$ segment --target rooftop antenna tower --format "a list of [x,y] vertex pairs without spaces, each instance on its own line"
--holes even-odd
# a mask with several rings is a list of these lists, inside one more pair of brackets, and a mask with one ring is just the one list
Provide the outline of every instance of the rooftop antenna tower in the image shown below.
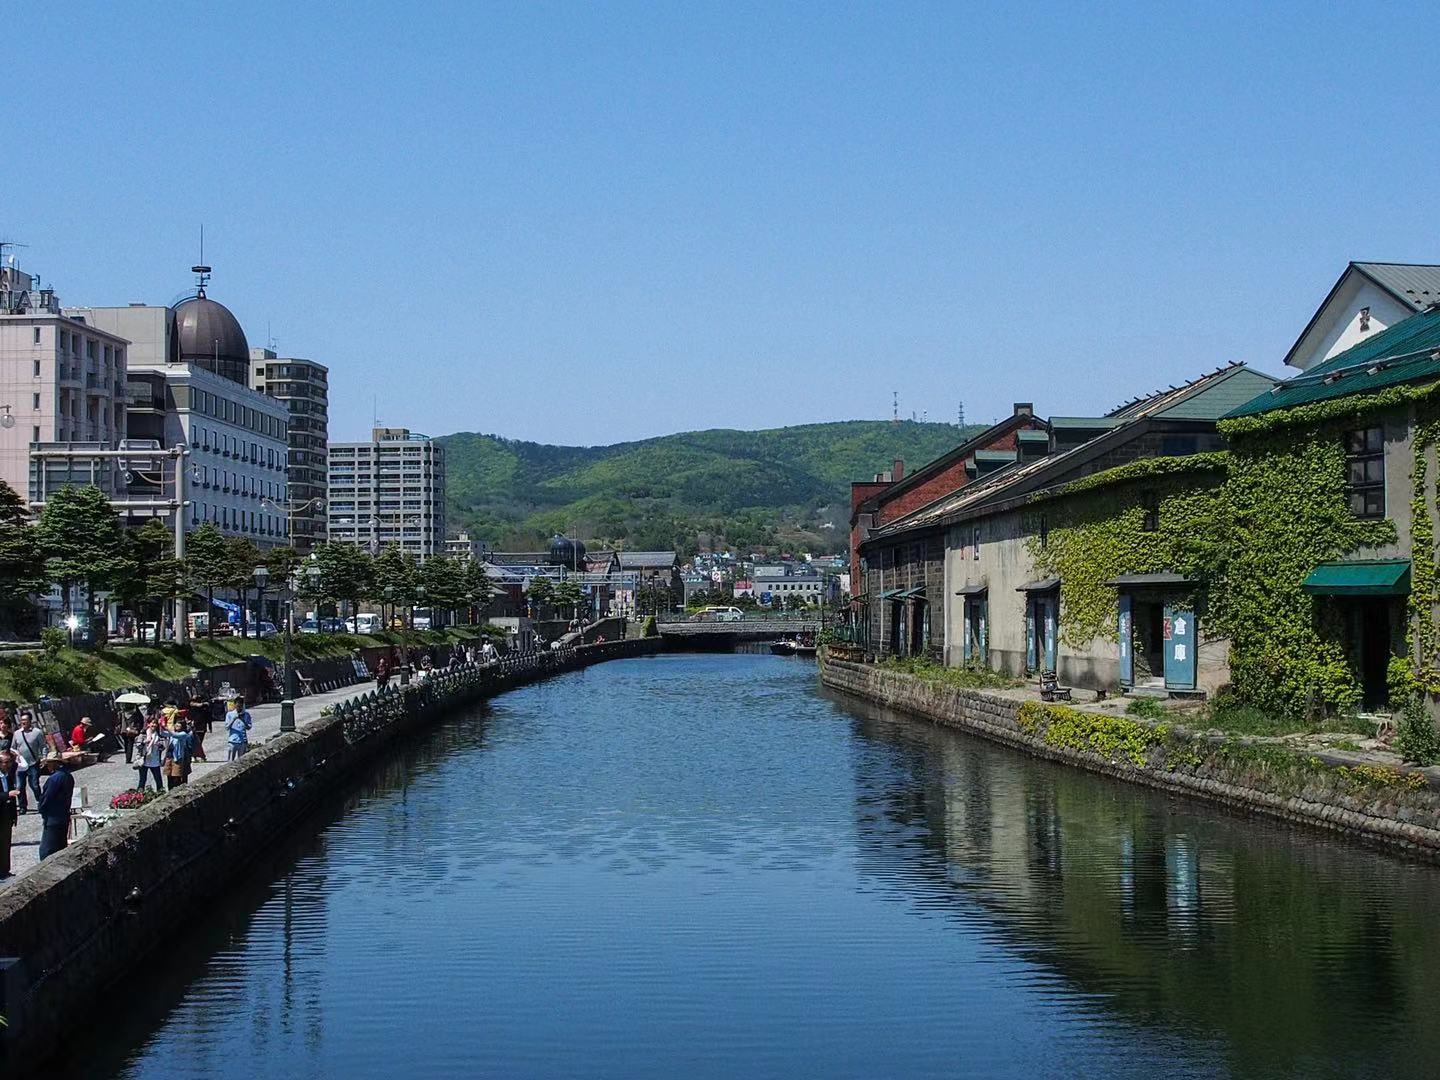
[[[13,253],[6,257],[7,249],[23,248],[29,245],[17,241],[0,239],[0,314],[10,313],[14,302],[12,296],[14,289],[14,274],[4,274],[3,270],[7,267],[12,270],[16,267]],[[38,277],[36,283],[38,289]]]
[[957,425],[962,428],[965,426],[965,413],[963,400],[958,403],[957,410]]
[[197,274],[198,284],[197,294],[199,298],[206,298],[206,289],[212,270],[210,266],[204,264],[203,244],[204,240],[203,223],[200,227],[200,258],[198,263],[192,267],[192,273]]
[[898,403],[898,391],[892,391],[892,424],[896,424],[899,422]]

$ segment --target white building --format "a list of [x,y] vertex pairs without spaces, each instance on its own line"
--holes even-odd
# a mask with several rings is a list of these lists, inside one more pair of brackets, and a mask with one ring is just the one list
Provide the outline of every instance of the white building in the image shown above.
[[1350,262],[1285,357],[1285,364],[1306,370],[1348,349],[1371,334],[1384,329],[1440,301],[1440,265]]
[[450,557],[466,561],[472,560],[486,562],[491,549],[488,542],[473,538],[466,532],[462,531],[457,536],[448,538],[445,543],[445,552]]
[[358,544],[376,552],[393,545],[422,558],[446,552],[445,503],[445,461],[443,447],[430,438],[403,428],[374,428],[370,442],[336,442],[329,444],[329,487],[327,503],[330,542]]
[[[248,385],[250,358],[245,335],[231,311],[205,296],[203,284],[197,295],[171,308],[136,304],[120,307],[71,308],[66,313],[88,325],[130,340],[127,359],[127,439],[168,446],[189,445],[189,517],[192,528],[208,520],[228,535],[245,536],[263,548],[288,544],[286,513],[289,410],[285,402],[254,391]],[[154,494],[144,477],[132,477],[128,492],[133,496]]]
[[[32,276],[13,266],[0,267],[0,477],[20,495],[34,500],[43,494],[31,452],[36,446],[116,449],[125,433],[127,339],[65,316],[52,290],[38,288]],[[115,490],[113,459],[48,459],[44,478],[52,490],[65,482],[92,483],[114,496]]]

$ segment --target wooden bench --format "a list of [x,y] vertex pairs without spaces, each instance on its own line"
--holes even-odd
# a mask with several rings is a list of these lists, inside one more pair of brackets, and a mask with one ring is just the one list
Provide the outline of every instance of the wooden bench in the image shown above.
[[1047,702],[1060,701],[1068,701],[1072,699],[1072,693],[1071,688],[1059,686],[1057,673],[1053,671],[1048,671],[1041,674],[1040,683],[1040,691],[1042,700]]

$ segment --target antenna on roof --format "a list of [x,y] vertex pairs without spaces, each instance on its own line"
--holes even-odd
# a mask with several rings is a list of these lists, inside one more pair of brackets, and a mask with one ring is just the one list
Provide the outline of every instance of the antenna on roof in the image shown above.
[[198,298],[206,298],[206,287],[211,274],[211,267],[204,264],[203,244],[204,240],[204,229],[203,222],[200,226],[200,258],[198,263],[192,267],[192,272],[198,276]]
[[957,425],[962,429],[965,425],[965,413],[963,399],[957,404]]

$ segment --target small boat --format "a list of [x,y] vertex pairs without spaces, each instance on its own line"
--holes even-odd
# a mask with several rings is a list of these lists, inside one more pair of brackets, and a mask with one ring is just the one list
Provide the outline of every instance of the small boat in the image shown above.
[[798,647],[797,642],[790,639],[781,639],[770,644],[770,650],[772,654],[781,655],[793,655]]

